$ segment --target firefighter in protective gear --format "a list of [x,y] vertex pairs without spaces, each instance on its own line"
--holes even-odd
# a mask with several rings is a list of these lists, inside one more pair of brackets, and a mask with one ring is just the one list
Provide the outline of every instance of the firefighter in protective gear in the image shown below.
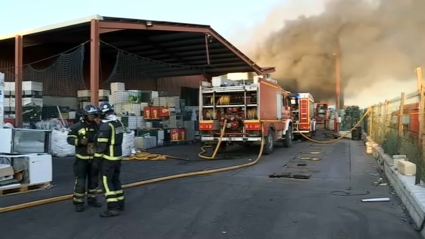
[[[95,106],[91,105],[86,105],[83,110],[84,115],[79,122],[72,126],[67,138],[68,143],[75,146],[76,159],[73,166],[75,178],[75,182],[73,198],[73,203],[77,212],[82,212],[84,209],[84,199],[86,191],[87,191],[87,201],[89,206],[96,207],[101,207],[102,205],[96,200],[96,192],[99,181],[99,164],[93,161],[94,159],[96,135],[98,132],[99,127],[95,120],[99,112]],[[86,182],[87,184],[87,190],[86,189]]]
[[100,172],[107,205],[107,210],[100,214],[101,217],[107,217],[118,216],[120,211],[124,211],[124,193],[121,185],[120,178],[122,155],[122,147],[124,128],[123,124],[114,113],[112,106],[108,103],[102,103],[99,108],[101,115],[102,122],[100,128],[97,140],[97,145],[95,157],[96,159],[101,161],[101,168]]

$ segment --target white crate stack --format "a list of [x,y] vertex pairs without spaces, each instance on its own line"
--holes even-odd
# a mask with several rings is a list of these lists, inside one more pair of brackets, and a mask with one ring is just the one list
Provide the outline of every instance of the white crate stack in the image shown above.
[[[82,108],[83,108],[87,105],[91,104],[91,91],[89,90],[78,90],[77,93],[77,98],[79,103],[79,107]],[[108,99],[110,95],[110,91],[108,90],[103,89],[99,89],[98,94],[99,98],[99,102],[98,105],[99,105],[104,102],[108,102]]]
[[122,107],[123,107],[123,111],[129,114],[137,116],[141,116],[142,113],[141,108],[141,104],[125,103],[124,103]]
[[167,107],[167,97],[156,97],[158,98],[153,98],[152,100],[153,106],[158,106]]
[[109,103],[113,105],[122,103],[126,103],[128,102],[129,94],[130,93],[125,90],[125,83],[119,82],[114,82],[110,84],[111,92],[111,94],[109,98]]
[[148,149],[153,148],[157,146],[157,137],[155,136],[147,136],[145,137],[135,137],[135,148],[138,149]]
[[[30,105],[34,105],[38,106],[43,107],[43,82],[27,81],[22,81],[22,106]],[[9,118],[14,118],[15,106],[15,82],[5,82],[4,97],[4,114]]]

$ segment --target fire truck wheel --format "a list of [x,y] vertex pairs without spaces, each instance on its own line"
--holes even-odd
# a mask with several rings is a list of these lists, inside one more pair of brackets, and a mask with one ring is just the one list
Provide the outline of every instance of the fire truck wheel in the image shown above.
[[286,132],[285,137],[283,142],[283,146],[286,148],[290,148],[292,144],[292,139],[293,135],[292,128],[293,127],[289,126],[287,131]]
[[265,139],[264,152],[265,155],[268,155],[272,153],[274,148],[274,131],[271,129],[270,128],[268,135]]

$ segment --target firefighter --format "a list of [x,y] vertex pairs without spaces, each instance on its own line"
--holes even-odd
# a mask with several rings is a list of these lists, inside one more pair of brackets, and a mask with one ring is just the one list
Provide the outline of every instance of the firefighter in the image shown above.
[[95,152],[95,142],[99,127],[95,120],[99,112],[95,106],[91,105],[86,105],[83,110],[83,115],[79,122],[72,126],[67,138],[68,143],[75,146],[76,159],[73,166],[75,178],[74,192],[73,197],[73,203],[77,212],[82,212],[84,209],[84,199],[86,191],[86,181],[87,183],[87,201],[89,206],[96,207],[101,207],[102,205],[96,200],[96,192],[99,181],[99,165],[93,161]]
[[112,106],[108,103],[102,103],[99,108],[102,120],[97,140],[97,144],[95,158],[96,160],[101,161],[101,168],[100,173],[107,205],[107,210],[100,214],[101,217],[107,217],[118,216],[120,211],[124,211],[124,193],[121,186],[120,177],[122,154],[122,147],[124,128],[123,124],[114,113]]

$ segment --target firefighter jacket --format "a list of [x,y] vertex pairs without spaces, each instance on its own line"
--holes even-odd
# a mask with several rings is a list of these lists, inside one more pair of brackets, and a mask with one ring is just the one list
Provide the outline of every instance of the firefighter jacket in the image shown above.
[[124,130],[124,127],[121,121],[114,115],[111,115],[107,117],[107,119],[102,121],[99,132],[97,140],[97,144],[95,158],[101,158],[114,161],[122,159],[122,146]]
[[[95,121],[91,124],[86,123],[82,118],[78,123],[74,124],[71,128],[71,130],[68,134],[67,141],[70,145],[75,145],[76,156],[77,158],[87,160],[94,158],[96,138],[99,128]],[[85,138],[88,142],[88,145],[83,145],[81,141]]]

